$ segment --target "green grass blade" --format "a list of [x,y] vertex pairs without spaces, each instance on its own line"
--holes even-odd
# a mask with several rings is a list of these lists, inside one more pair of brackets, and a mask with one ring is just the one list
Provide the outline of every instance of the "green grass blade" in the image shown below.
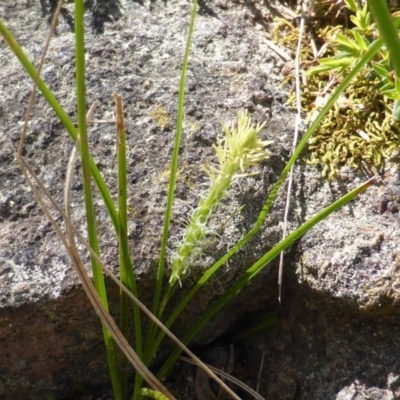
[[[263,256],[244,273],[241,278],[224,293],[208,310],[182,340],[183,343],[188,343],[223,306],[225,306],[230,299],[243,289],[244,286],[251,280],[276,257],[318,223],[340,208],[347,204],[356,196],[364,191],[371,185],[377,181],[378,177],[374,177],[369,180],[355,189],[348,193],[313,217],[289,235],[276,246]],[[157,375],[160,380],[169,370],[175,362],[181,351],[179,348],[176,348],[161,368]]]
[[[89,161],[89,151],[86,120],[86,97],[85,74],[85,57],[84,34],[84,0],[75,0],[75,39],[76,73],[77,105],[78,115],[79,137],[81,156],[85,205],[89,243],[94,252],[98,255],[100,254],[96,224],[93,196],[91,186],[91,177]],[[116,400],[123,400],[116,362],[114,343],[113,339],[109,331],[103,326],[103,333],[106,349],[108,365],[114,393]],[[101,267],[93,256],[91,262],[93,273],[94,285],[105,308],[108,312],[108,303],[104,277]]]
[[[127,191],[126,145],[126,136],[123,109],[122,98],[119,94],[115,94],[117,129],[117,152],[118,174],[118,199],[119,205],[118,209],[119,225],[118,239],[119,247],[120,278],[122,283],[126,286],[135,297],[138,297],[137,283],[135,278],[133,265],[129,250],[128,233]],[[125,293],[121,290],[120,295],[120,330],[128,341],[129,335],[129,326],[131,301]],[[141,316],[139,307],[135,304],[133,304],[136,352],[139,358],[142,358],[142,344],[141,321]],[[120,367],[121,392],[123,393],[123,398],[126,398],[127,383],[126,366],[126,360],[122,360]]]
[[194,23],[197,11],[197,0],[194,0],[185,52],[181,75],[179,94],[177,121],[177,128],[171,165],[169,188],[166,208],[164,218],[164,223],[160,254],[160,258],[157,276],[157,283],[153,305],[153,312],[156,316],[159,304],[164,273],[167,250],[167,243],[172,212],[172,208],[176,184],[179,154],[183,128],[184,106],[187,69],[191,43],[194,27]]
[[[78,133],[74,125],[69,117],[45,83],[42,79],[38,79],[38,88],[41,92],[49,104],[53,109],[64,126],[67,130],[72,140],[75,142],[78,136]],[[0,33],[8,45],[11,50],[16,56],[25,70],[34,82],[37,76],[37,72],[35,68],[12,35],[1,20],[0,22]],[[103,199],[113,224],[116,230],[118,226],[118,219],[116,210],[110,194],[104,181],[93,159],[90,156],[89,163],[91,172],[96,184]]]
[[[169,232],[176,183],[178,163],[180,145],[183,129],[184,105],[187,69],[189,60],[190,49],[194,27],[195,18],[197,13],[197,0],[194,0],[192,10],[187,41],[181,75],[178,104],[177,127],[171,164],[169,188],[166,207],[164,217],[164,222],[159,261],[156,283],[155,293],[153,301],[152,310],[153,314],[160,318],[159,311],[159,307],[161,296],[161,292],[165,269],[165,261],[167,253],[167,243]],[[149,328],[146,344],[145,363],[149,364],[155,352],[154,343],[155,327],[152,323]]]
[[379,0],[369,0],[368,2],[372,15],[373,15],[383,39],[388,49],[390,54],[390,58],[395,70],[398,77],[400,77],[400,41],[397,30],[389,10],[386,2]]

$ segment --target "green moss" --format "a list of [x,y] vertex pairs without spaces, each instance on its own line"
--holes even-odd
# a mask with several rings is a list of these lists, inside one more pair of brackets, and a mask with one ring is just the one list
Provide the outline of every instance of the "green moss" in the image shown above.
[[378,78],[372,79],[367,78],[368,70],[358,75],[357,79],[351,83],[345,93],[329,112],[314,135],[310,140],[306,160],[311,164],[321,166],[323,175],[329,178],[334,178],[342,166],[347,165],[357,169],[365,163],[368,167],[382,168],[385,160],[393,154],[400,144],[400,132],[399,125],[393,120],[391,111],[388,102],[377,88]]
[[[322,174],[330,179],[335,178],[342,167],[347,165],[356,169],[363,167],[381,169],[386,161],[400,147],[400,127],[393,117],[393,103],[399,93],[395,92],[386,50],[383,49],[365,69],[359,73],[324,119],[309,142],[308,151],[304,157],[307,162],[321,167]],[[319,43],[319,49],[324,43],[327,49],[318,72],[303,79],[302,98],[302,108],[309,123],[322,106],[326,97],[338,86],[351,67],[358,59],[370,41],[378,35],[373,23],[368,28],[368,35],[358,28],[346,29],[336,25],[323,26],[313,25],[313,35]],[[296,49],[299,33],[298,28],[279,19],[273,32],[276,40],[293,51]],[[303,78],[309,69],[314,67],[320,63],[314,60],[311,50],[311,35],[306,31],[301,54],[301,68]],[[341,67],[331,68],[323,72],[325,60],[342,63]],[[377,64],[384,71],[388,71],[387,78],[378,75],[375,68]],[[366,11],[358,10],[357,18],[367,20]],[[295,94],[293,90],[287,103],[295,105]],[[286,81],[295,79],[290,69]],[[364,34],[363,39],[358,41],[354,38]],[[316,10],[316,21],[318,21],[318,10]]]

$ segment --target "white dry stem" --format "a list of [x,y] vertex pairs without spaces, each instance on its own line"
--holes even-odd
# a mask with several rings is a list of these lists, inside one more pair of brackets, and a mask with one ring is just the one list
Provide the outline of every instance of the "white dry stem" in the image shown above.
[[[296,51],[295,66],[295,77],[296,81],[295,85],[296,89],[296,106],[297,110],[294,135],[293,138],[291,155],[293,153],[297,145],[299,132],[301,121],[301,95],[300,60],[302,40],[304,34],[304,30],[306,15],[309,14],[310,9],[305,11],[303,7],[300,23],[298,43]],[[287,231],[288,217],[290,205],[290,199],[292,188],[293,180],[294,164],[293,164],[290,171],[288,179],[287,195],[284,216],[283,227],[282,240],[286,237]],[[279,270],[278,275],[278,300],[280,304],[281,302],[283,268],[284,254],[283,250],[280,254]]]
[[64,0],[60,0],[54,14],[48,35],[37,70],[37,74],[35,78],[29,101],[27,110],[25,116],[19,145],[18,150],[18,155],[21,156],[27,130],[28,124],[36,93],[37,86],[40,78],[40,74],[44,64],[45,59],[50,43],[51,38],[56,26],[58,19]]

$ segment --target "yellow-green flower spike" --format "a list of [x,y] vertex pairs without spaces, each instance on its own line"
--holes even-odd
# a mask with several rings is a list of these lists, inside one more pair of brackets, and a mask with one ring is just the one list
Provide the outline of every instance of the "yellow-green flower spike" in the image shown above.
[[206,235],[210,233],[206,225],[207,221],[215,208],[226,193],[235,178],[251,175],[246,170],[259,164],[271,155],[270,151],[265,148],[273,142],[259,139],[259,134],[265,124],[253,125],[247,111],[240,111],[238,115],[237,127],[233,123],[230,129],[224,125],[223,129],[225,134],[224,139],[218,139],[217,145],[214,145],[219,163],[218,167],[203,168],[211,180],[206,196],[202,197],[197,208],[192,212],[181,242],[178,246],[175,254],[172,259],[172,272],[170,280],[171,286],[182,279],[189,269],[202,253],[202,242]]

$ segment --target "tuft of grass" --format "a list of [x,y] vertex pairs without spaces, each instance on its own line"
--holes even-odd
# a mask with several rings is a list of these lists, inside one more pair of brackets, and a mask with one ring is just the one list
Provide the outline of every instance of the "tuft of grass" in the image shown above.
[[[197,8],[197,0],[193,1],[188,37],[182,69],[178,105],[175,142],[170,165],[168,198],[165,207],[164,221],[155,291],[151,313],[138,300],[134,270],[127,239],[128,209],[126,195],[126,149],[122,99],[116,95],[116,116],[118,175],[118,200],[114,203],[102,177],[91,157],[87,139],[86,124],[86,99],[84,49],[83,0],[75,0],[76,65],[76,92],[79,128],[75,127],[4,24],[0,20],[0,33],[64,125],[74,143],[80,147],[89,243],[76,231],[70,218],[51,198],[21,154],[16,154],[17,160],[34,193],[64,245],[92,304],[102,321],[109,368],[115,396],[118,400],[127,398],[127,376],[124,372],[125,364],[116,349],[116,344],[132,365],[136,372],[132,399],[139,399],[144,395],[156,398],[174,398],[161,382],[176,361],[182,349],[235,399],[240,399],[184,346],[238,293],[268,265],[271,261],[314,226],[378,181],[377,177],[372,178],[331,204],[294,231],[258,260],[218,299],[184,336],[181,342],[166,328],[171,327],[189,302],[193,301],[198,290],[237,252],[244,247],[261,228],[280,189],[284,183],[292,167],[326,116],[340,109],[340,100],[348,87],[358,88],[357,78],[380,51],[384,42],[380,37],[367,43],[348,68],[346,74],[335,88],[311,123],[268,196],[253,227],[224,255],[205,272],[187,294],[175,307],[171,315],[166,319],[163,312],[191,266],[193,258],[201,254],[205,237],[211,233],[207,225],[209,217],[216,209],[234,180],[249,173],[247,169],[256,166],[271,154],[265,147],[271,143],[260,140],[258,135],[264,125],[253,126],[247,111],[239,112],[237,124],[224,129],[225,137],[215,145],[219,165],[204,167],[210,180],[209,190],[201,199],[198,207],[191,216],[181,244],[177,248],[171,269],[167,269],[167,247],[178,168],[179,151],[183,130],[186,77],[191,40]],[[96,219],[91,191],[92,179],[100,191],[114,228],[119,247],[120,277],[119,281],[99,259],[100,245],[96,227]],[[118,327],[109,315],[103,273],[107,273],[121,289],[120,326]],[[157,373],[157,378],[150,372],[149,367],[166,334],[178,345]],[[89,251],[94,274],[95,290],[86,272],[74,242],[75,238]],[[64,235],[38,193],[36,186],[47,196],[62,217],[68,232]],[[147,315],[149,322],[145,341],[139,309]],[[133,325],[135,334],[135,352],[129,342],[129,329]],[[377,18],[379,30],[388,22],[386,13],[380,22]],[[393,32],[382,35],[388,42],[393,39]],[[387,79],[389,83],[392,71],[388,69]],[[397,90],[395,77],[392,90]],[[332,157],[330,162],[336,162],[338,158]],[[70,181],[65,185],[67,194]],[[145,388],[144,380],[151,388]],[[388,46],[389,52],[396,47]],[[378,2],[374,11],[379,10]],[[396,68],[400,71],[400,61]]]

